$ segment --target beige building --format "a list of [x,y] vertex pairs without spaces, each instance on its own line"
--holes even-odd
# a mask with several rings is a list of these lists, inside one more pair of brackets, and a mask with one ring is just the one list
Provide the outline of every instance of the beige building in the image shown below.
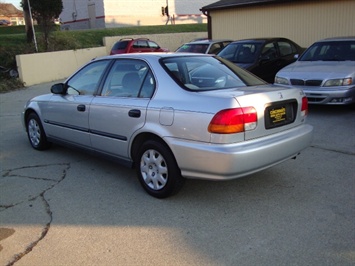
[[202,7],[201,10],[208,18],[209,37],[216,39],[229,38],[237,40],[239,39],[259,37],[284,37],[292,40],[304,47],[307,47],[317,40],[329,37],[346,36],[355,36],[355,0],[248,0],[222,0],[206,6]]
[[213,3],[215,0],[128,0],[62,0],[63,4],[63,10],[60,16],[60,20],[62,24],[61,28],[66,30],[81,29],[107,28],[118,27],[157,25],[173,24],[196,23],[207,23],[207,18],[200,12],[200,7]]
[[12,25],[24,25],[24,20],[23,11],[16,8],[13,4],[1,3],[0,4],[0,20],[6,20],[10,21]]

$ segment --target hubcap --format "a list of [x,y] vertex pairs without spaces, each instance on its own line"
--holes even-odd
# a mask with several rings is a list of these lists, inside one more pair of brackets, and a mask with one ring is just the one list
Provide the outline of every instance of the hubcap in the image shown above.
[[166,184],[168,179],[168,172],[167,165],[164,158],[160,153],[155,150],[147,150],[142,156],[140,164],[140,170],[144,181],[151,189],[155,190],[159,190],[163,188]]
[[30,139],[31,143],[35,146],[38,146],[40,142],[41,137],[41,133],[39,125],[35,119],[31,119],[28,123],[28,132]]

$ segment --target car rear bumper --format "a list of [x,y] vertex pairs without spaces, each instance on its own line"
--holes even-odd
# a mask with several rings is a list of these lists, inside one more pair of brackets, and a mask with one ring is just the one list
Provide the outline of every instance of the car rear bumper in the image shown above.
[[312,138],[313,126],[305,124],[270,136],[239,143],[227,144],[216,144],[196,142],[190,142],[185,140],[170,138],[167,140],[175,156],[183,177],[187,178],[219,180],[226,180],[233,179],[251,174],[265,169],[289,159],[296,157],[301,151],[310,145]]

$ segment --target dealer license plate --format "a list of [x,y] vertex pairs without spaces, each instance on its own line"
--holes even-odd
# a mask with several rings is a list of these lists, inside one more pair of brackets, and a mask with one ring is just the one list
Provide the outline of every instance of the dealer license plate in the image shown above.
[[295,116],[297,108],[297,101],[295,100],[285,100],[287,101],[283,101],[275,103],[271,103],[266,107],[264,115],[265,115],[265,129],[269,129],[285,125],[292,123],[295,119]]

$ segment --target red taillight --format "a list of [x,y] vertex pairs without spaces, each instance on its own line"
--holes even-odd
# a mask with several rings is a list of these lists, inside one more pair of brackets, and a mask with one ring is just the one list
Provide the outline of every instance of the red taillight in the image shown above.
[[245,107],[243,108],[227,109],[219,111],[213,118],[210,123],[208,129],[209,133],[228,134],[237,133],[246,131],[251,130],[256,128],[257,120],[257,113],[254,107]]
[[303,97],[302,100],[301,112],[303,116],[307,115],[308,113],[308,102],[307,97]]

